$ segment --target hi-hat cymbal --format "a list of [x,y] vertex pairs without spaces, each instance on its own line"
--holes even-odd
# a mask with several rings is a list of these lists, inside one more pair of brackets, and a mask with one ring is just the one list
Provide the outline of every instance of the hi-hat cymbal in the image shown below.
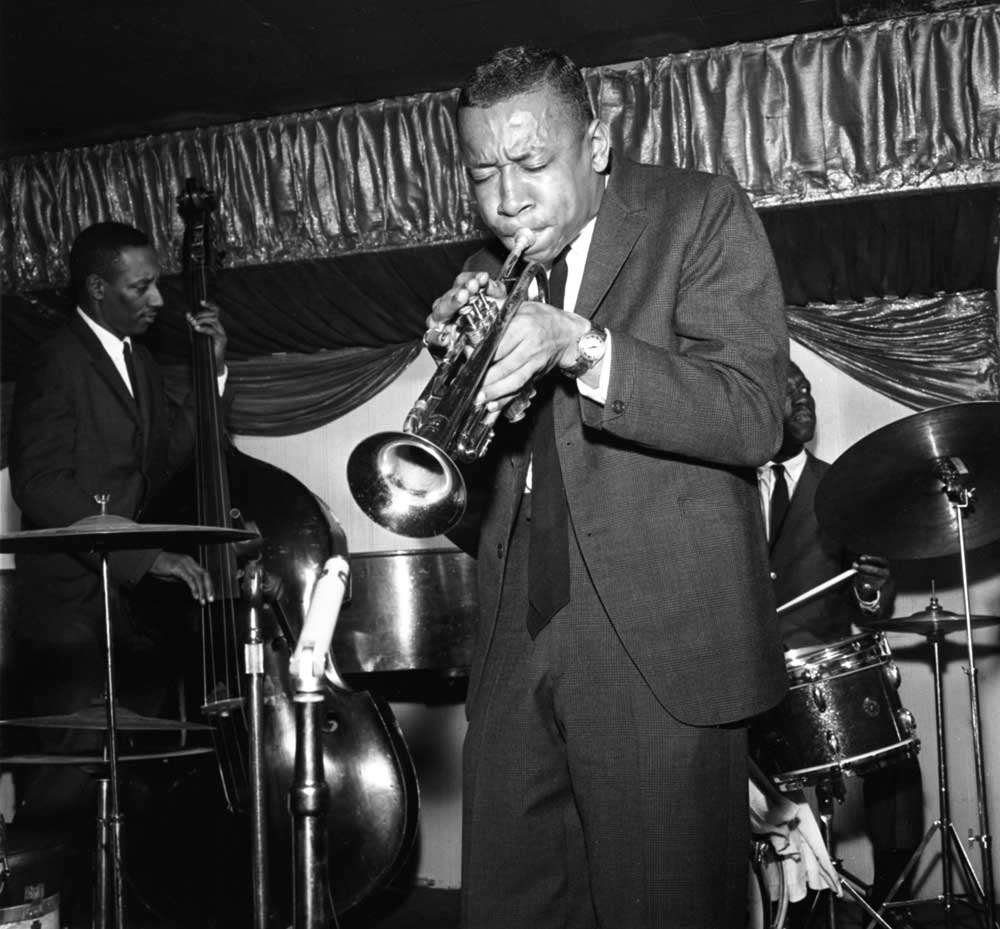
[[0,552],[105,551],[156,548],[172,545],[188,545],[244,541],[259,537],[256,531],[210,526],[162,524],[141,524],[125,518],[108,514],[102,514],[82,519],[65,527],[23,531],[0,536]]
[[[932,637],[939,637],[955,632],[967,631],[966,616],[942,609],[936,597],[932,597],[926,609],[898,619],[892,619],[866,624],[865,628],[881,632],[910,632]],[[980,628],[1000,625],[1000,617],[974,614],[970,616],[972,628]]]
[[971,503],[962,511],[965,550],[974,549],[1000,538],[1000,402],[982,401],[945,406],[919,413],[890,424],[860,440],[836,460],[821,481],[815,499],[816,516],[822,528],[851,551],[901,559],[931,558],[959,552],[958,520],[951,496],[969,487]]
[[[32,753],[6,756],[0,756],[0,765],[84,765],[101,767],[110,765],[110,759],[102,755],[85,755]],[[120,763],[174,759],[209,754],[215,752],[211,746],[173,749],[144,753],[133,753],[119,754],[116,760]]]
[[[105,705],[94,705],[69,714],[16,718],[0,720],[0,725],[36,728],[60,728],[86,730],[103,730],[107,728],[107,713]],[[125,731],[167,731],[190,730],[211,730],[211,726],[191,721],[142,716],[124,707],[116,706],[115,729]]]

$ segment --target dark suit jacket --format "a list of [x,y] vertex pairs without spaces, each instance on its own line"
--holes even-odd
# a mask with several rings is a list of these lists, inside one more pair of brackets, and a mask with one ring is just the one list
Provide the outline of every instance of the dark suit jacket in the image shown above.
[[[166,395],[163,378],[148,349],[134,342],[133,354],[142,383],[140,394],[148,398],[148,412],[143,416],[100,342],[75,312],[65,327],[44,343],[26,365],[16,384],[9,451],[12,492],[26,529],[64,526],[100,512],[94,494],[110,493],[109,513],[134,519],[145,501],[162,488],[193,448],[192,422]],[[78,641],[94,635],[104,611],[98,559],[87,554],[18,554],[15,562],[27,603],[19,634],[42,641]],[[109,557],[109,573],[113,585],[133,585],[148,571],[159,550],[113,552]]]
[[[821,530],[815,515],[815,495],[822,478],[830,466],[807,451],[807,461],[790,500],[788,509],[771,547],[770,556],[776,605],[780,606],[849,568],[854,560],[854,555]],[[852,635],[852,623],[865,618],[854,596],[851,579],[779,615],[782,639],[787,648],[800,648],[836,642]],[[892,595],[887,589],[883,596],[883,613]]]
[[[782,293],[768,244],[752,205],[734,183],[712,175],[637,165],[616,158],[598,216],[575,311],[612,333],[610,385],[604,406],[581,397],[569,380],[554,400],[555,430],[572,524],[594,584],[628,652],[663,705],[676,717],[693,724],[719,724],[745,718],[774,704],[785,690],[784,665],[776,626],[754,467],[771,457],[780,440],[787,348]],[[509,538],[530,459],[521,430],[502,424],[495,441],[501,454],[483,519],[479,548],[479,594],[486,635],[496,618]],[[480,669],[474,665],[469,690],[474,694]]]

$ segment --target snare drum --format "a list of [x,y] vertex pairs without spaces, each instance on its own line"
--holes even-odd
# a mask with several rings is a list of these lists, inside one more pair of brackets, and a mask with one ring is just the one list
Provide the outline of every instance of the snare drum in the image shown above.
[[883,634],[869,632],[826,646],[791,650],[785,654],[790,691],[779,705],[756,719],[750,729],[751,752],[755,760],[781,790],[797,790],[823,781],[835,775],[860,775],[916,754],[920,741],[914,737],[915,723],[912,714],[901,706],[898,691],[900,676]]

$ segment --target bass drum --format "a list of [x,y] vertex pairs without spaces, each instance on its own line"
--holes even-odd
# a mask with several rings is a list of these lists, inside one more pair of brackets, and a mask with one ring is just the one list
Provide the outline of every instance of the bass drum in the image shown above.
[[781,790],[797,790],[840,775],[860,775],[916,754],[920,741],[914,737],[915,722],[911,713],[902,707],[898,693],[900,675],[882,633],[858,635],[824,647],[790,650],[785,657],[790,691],[779,705],[756,719],[750,729],[751,756]]

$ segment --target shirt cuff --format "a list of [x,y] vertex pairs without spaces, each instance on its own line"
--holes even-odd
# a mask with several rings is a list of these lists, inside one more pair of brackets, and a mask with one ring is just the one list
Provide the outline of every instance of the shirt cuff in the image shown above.
[[217,376],[217,391],[219,396],[222,397],[224,393],[228,377],[228,366],[224,366],[222,373]]
[[612,339],[609,331],[605,328],[606,344],[605,353],[601,363],[601,370],[597,387],[589,387],[581,378],[577,378],[576,383],[580,394],[597,403],[605,405],[610,382],[611,357],[612,353]]

